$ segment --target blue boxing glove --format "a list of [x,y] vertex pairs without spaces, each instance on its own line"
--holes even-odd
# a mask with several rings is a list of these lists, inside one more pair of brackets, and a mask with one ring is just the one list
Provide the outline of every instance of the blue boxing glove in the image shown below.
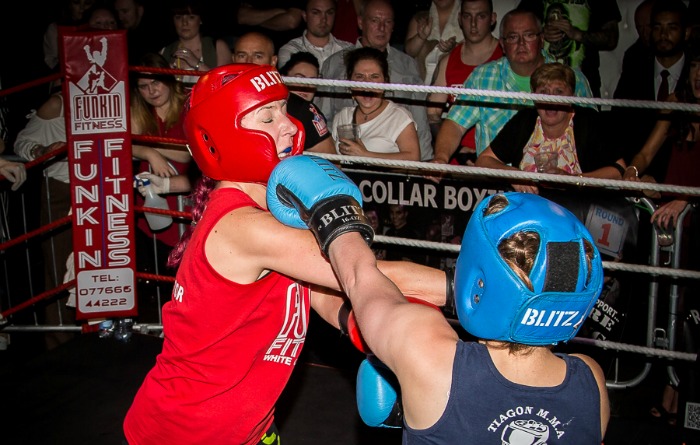
[[403,414],[400,402],[400,393],[398,381],[392,371],[378,359],[373,356],[369,356],[361,364],[358,370],[356,388],[356,397],[359,414],[365,424],[372,427],[401,428],[403,424]]
[[359,189],[345,174],[328,161],[317,156],[301,155],[285,158],[275,167],[268,181],[266,198],[269,211],[283,224],[297,228],[311,228],[323,252],[327,257],[329,244],[341,234],[353,231],[359,232],[370,245],[375,234],[361,207],[362,198]]

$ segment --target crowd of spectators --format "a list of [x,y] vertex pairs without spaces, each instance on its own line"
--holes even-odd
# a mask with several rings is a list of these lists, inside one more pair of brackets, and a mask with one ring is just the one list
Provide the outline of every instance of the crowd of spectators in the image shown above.
[[[160,53],[172,68],[203,71],[231,62],[267,63],[282,69],[295,53],[304,53],[318,62],[302,65],[314,77],[343,80],[353,73],[346,65],[347,55],[358,48],[373,48],[386,55],[389,70],[382,83],[453,86],[529,93],[531,73],[544,64],[560,62],[573,68],[576,81],[573,95],[595,97],[601,95],[600,54],[616,49],[624,17],[618,1],[567,2],[548,0],[428,0],[405,2],[385,0],[313,0],[215,3],[210,0],[171,0],[163,3],[149,0],[68,0],[45,3],[34,11],[40,16],[23,32],[35,31],[33,38],[24,39],[24,60],[28,54],[42,55],[1,73],[5,87],[13,86],[31,75],[54,72],[58,69],[58,31],[61,26],[126,30],[130,66],[138,63],[145,54]],[[698,0],[629,0],[624,10],[634,9],[634,26],[639,38],[625,49],[620,78],[614,91],[615,98],[664,101],[686,83],[693,53],[698,48]],[[420,150],[418,160],[472,165],[517,112],[534,104],[505,99],[485,103],[451,95],[388,91],[384,91],[377,114],[388,104],[405,109],[414,126]],[[614,129],[605,141],[623,152],[621,166],[625,179],[638,169],[629,163],[643,146],[658,119],[668,119],[648,110],[624,108],[598,111],[604,123]],[[327,139],[337,115],[343,110],[373,111],[359,103],[368,96],[345,88],[321,87],[303,101],[304,125],[317,130],[317,141],[327,141],[322,151],[333,152]],[[29,98],[7,99],[3,133],[6,154],[11,153],[17,134],[27,125],[24,116],[47,100],[52,91],[45,90]],[[641,180],[664,181],[669,150],[660,149],[657,161],[646,167]],[[186,84],[196,81],[196,75],[181,78]],[[339,154],[341,145],[336,137],[333,143]],[[310,76],[295,70],[294,76]],[[376,151],[368,145],[365,152]]]
[[[58,62],[57,31],[59,26],[79,26],[87,24],[91,11],[99,8],[112,10],[119,28],[127,30],[130,65],[134,64],[147,52],[160,52],[174,67],[203,71],[227,63],[239,37],[252,31],[260,32],[272,39],[277,68],[282,67],[294,52],[305,51],[317,56],[321,78],[345,78],[342,54],[352,47],[371,46],[387,52],[390,66],[390,83],[445,85],[464,83],[445,78],[445,72],[437,69],[439,61],[456,63],[460,54],[463,66],[475,67],[498,58],[505,42],[499,41],[505,13],[515,7],[531,11],[539,21],[539,35],[534,43],[541,46],[542,58],[536,62],[559,61],[581,70],[593,96],[601,95],[600,53],[609,52],[618,46],[619,27],[626,26],[617,1],[564,2],[547,0],[503,0],[485,1],[433,0],[369,2],[362,0],[310,0],[253,2],[237,1],[220,4],[209,0],[156,2],[151,0],[66,0],[59,2],[45,2],[33,11],[39,16],[25,32],[35,31],[34,39],[27,38],[23,45],[27,54],[38,54],[29,45],[41,38],[41,60],[28,61],[26,74],[41,72],[32,68],[43,65],[44,72],[56,71]],[[429,108],[425,106],[425,94],[388,92],[392,99],[403,99],[417,124],[423,162],[432,160],[439,124],[447,115],[446,107],[452,98],[430,95]],[[651,0],[630,0],[629,4],[639,5],[635,26],[641,37],[631,46],[615,97],[635,99],[625,91],[638,90],[625,76],[636,73],[636,63],[655,51],[651,39]],[[320,90],[314,100],[329,124],[340,109],[351,104],[349,95],[328,101]],[[697,36],[696,0],[678,1],[690,10],[682,17],[684,30]],[[22,117],[43,102],[44,98],[19,108],[10,121],[10,142],[22,126]],[[474,161],[473,127],[462,142],[454,148],[456,153],[473,153],[468,159]],[[528,90],[528,70],[514,85],[504,85],[507,91]],[[490,11],[484,26],[480,25],[483,16],[468,12],[482,2]],[[479,153],[497,133],[499,123],[484,140]],[[364,5],[388,9],[370,15]],[[18,83],[13,74],[6,74],[5,86]],[[672,85],[682,78],[679,72],[670,76]],[[433,131],[428,130],[426,109],[430,115]],[[382,14],[391,16],[389,21],[377,21]],[[644,141],[636,140],[631,150],[636,150]],[[441,147],[435,158],[445,160]],[[334,58],[325,69],[323,64],[334,54]],[[683,36],[681,50],[690,38]],[[457,76],[470,74],[461,70]],[[628,162],[634,153],[625,156]]]
[[[185,2],[178,0],[159,2],[148,0],[87,0],[51,2],[40,0],[17,6],[30,8],[36,18],[21,29],[24,36],[8,45],[8,50],[20,63],[5,67],[1,74],[5,86],[13,86],[31,75],[55,71],[58,63],[56,43],[58,25],[78,26],[87,22],[89,12],[99,7],[113,9],[119,28],[128,30],[129,60],[133,64],[146,52],[162,52],[172,43],[178,45],[174,50],[187,51],[187,44],[176,44],[183,41],[173,14],[189,10],[199,17],[203,39],[216,45],[213,51],[206,50],[198,59],[172,51],[164,51],[166,59],[174,58],[180,61],[181,68],[205,70],[224,63],[227,52],[233,51],[235,39],[251,31],[260,31],[272,38],[280,68],[293,52],[304,50],[317,56],[322,73],[324,61],[332,54],[354,45],[373,45],[364,34],[360,12],[361,0],[266,1],[262,2],[233,1],[222,4],[207,0]],[[545,53],[580,69],[586,76],[594,96],[600,95],[599,54],[617,48],[619,27],[628,27],[618,5],[625,4],[627,11],[642,3],[649,16],[651,0],[609,1],[587,2],[589,8],[583,12],[578,2],[555,2],[547,0],[494,0],[492,7],[495,16],[492,27],[495,37],[499,37],[499,29],[504,13],[518,6],[532,11],[540,18]],[[392,48],[415,59],[419,76],[425,84],[434,84],[433,73],[440,59],[463,41],[470,41],[462,21],[461,2],[457,0],[420,0],[403,2],[389,1],[393,16],[386,43],[392,61]],[[10,140],[22,128],[23,118],[29,110],[37,108],[47,97],[36,93],[17,107],[10,120]],[[324,112],[329,123],[337,110],[325,108],[321,94],[314,101]],[[683,20],[697,16],[697,0],[684,0],[690,10]],[[419,139],[425,132],[420,113],[413,107],[412,111],[418,124]],[[421,141],[421,160],[429,160],[426,139]],[[648,36],[651,26],[647,23],[638,24],[635,16],[635,26]],[[204,59],[214,53],[216,61],[207,63]],[[696,24],[689,23],[692,34],[698,33]],[[391,82],[398,83],[403,80],[391,75]],[[634,50],[640,49],[640,42],[634,42]],[[334,20],[341,14],[344,20]],[[25,75],[15,74],[26,70]]]
[[[686,84],[693,54],[698,53],[698,0],[631,0],[620,9],[621,1],[499,0],[428,0],[405,2],[390,0],[312,0],[216,3],[210,0],[67,0],[43,4],[44,20],[35,20],[35,45],[41,41],[41,58],[23,65],[33,73],[50,73],[58,70],[58,31],[60,27],[126,29],[129,65],[137,65],[146,55],[160,53],[172,68],[205,72],[222,64],[243,62],[272,65],[293,76],[376,81],[385,83],[448,86],[515,92],[531,92],[530,78],[537,68],[556,62],[571,67],[575,81],[573,91],[553,93],[595,97],[601,95],[600,55],[617,48],[625,13],[634,8],[634,26],[639,38],[624,50],[620,77],[614,90],[615,99],[679,100],[673,93]],[[481,102],[467,96],[384,90],[379,98],[371,92],[324,86],[305,94],[299,85],[291,107],[311,139],[305,148],[322,152],[390,157],[433,162],[472,165],[483,152],[492,157],[491,142],[507,139],[502,130],[515,115],[532,112],[532,102],[505,98]],[[593,155],[595,165],[616,165],[609,178],[637,179],[638,169],[631,161],[644,145],[656,121],[671,119],[652,110],[616,107],[591,111],[580,108],[567,109],[565,127],[587,115],[612,131],[599,133],[591,152],[611,153],[601,143],[620,151],[620,162],[604,161]],[[41,105],[56,89],[37,94],[19,104],[8,100],[4,120],[4,142],[9,149],[27,122],[22,118]],[[363,48],[373,49],[384,56],[387,70],[383,74],[382,59],[375,62],[376,79],[347,65],[348,58]],[[640,177],[645,181],[664,182],[670,150],[662,148]],[[560,160],[569,159],[572,169],[557,169],[557,174],[588,174],[576,165],[589,163],[573,142],[567,152],[560,151]],[[351,122],[365,127],[351,144],[339,141],[336,127]],[[541,146],[521,137],[527,145],[507,148],[517,152],[512,159],[532,159]],[[7,87],[19,82],[14,70],[0,73]],[[187,89],[198,77],[193,75],[180,77]],[[576,126],[577,141],[590,131]],[[374,146],[387,137],[394,147]],[[523,190],[536,191],[535,186],[515,185]],[[370,127],[382,130],[372,140]],[[40,53],[27,47],[26,54]],[[491,165],[483,158],[478,165]],[[390,130],[398,121],[401,128]],[[286,66],[294,55],[294,65]]]
[[[3,35],[6,60],[20,61],[0,67],[5,88],[60,70],[58,41],[61,27],[126,30],[129,64],[200,71],[177,79],[147,75],[131,79],[133,134],[184,138],[179,107],[199,74],[228,63],[252,63],[277,67],[284,76],[416,85],[459,86],[475,89],[601,98],[605,86],[600,72],[602,55],[616,49],[625,51],[613,98],[696,103],[700,97],[700,0],[631,0],[637,39],[626,48],[619,48],[623,0],[514,0],[320,0],[215,2],[211,0],[66,0],[14,6],[18,8],[31,6],[36,19],[26,26],[23,36]],[[668,183],[697,186],[696,162],[700,159],[698,116],[624,107],[562,106],[505,98],[483,102],[467,96],[402,91],[292,86],[288,112],[305,128],[307,151],[487,167],[599,178]],[[3,99],[0,132],[1,153],[32,160],[65,143],[63,101],[55,88],[37,88]],[[154,183],[163,184],[157,177],[171,177],[164,193],[189,191],[188,157],[134,145],[134,155],[142,161],[139,171],[150,171]],[[379,208],[369,212],[383,233],[391,236],[445,240],[451,238],[436,217],[422,230],[413,224],[410,207],[395,205],[381,218]],[[41,194],[41,200],[57,217],[68,213],[70,205],[66,160],[47,167],[44,172],[53,195]],[[649,221],[671,232],[684,208],[693,202],[684,197],[657,195],[659,206]],[[18,189],[27,177],[20,163],[0,158],[0,172]],[[686,223],[683,250],[698,248],[698,213]],[[423,261],[401,249],[377,249],[377,257]],[[66,256],[72,247],[68,231],[55,238],[51,248]],[[339,138],[338,126],[355,123],[360,129],[355,141]],[[178,237],[173,226],[169,237],[158,236],[163,258]],[[540,169],[536,159],[546,151],[555,152],[555,164]],[[540,186],[515,181],[510,187],[528,193],[541,193]],[[64,271],[46,271],[46,288],[59,284]],[[666,415],[677,409],[666,403],[657,410]],[[698,268],[697,262],[684,257],[686,267]],[[139,227],[150,236],[143,220]],[[41,223],[49,223],[42,209]],[[585,210],[576,215],[586,221]]]

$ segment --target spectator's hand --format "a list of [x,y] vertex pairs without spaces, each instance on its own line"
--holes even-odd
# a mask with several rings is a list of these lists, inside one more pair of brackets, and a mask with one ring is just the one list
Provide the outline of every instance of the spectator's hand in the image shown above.
[[[14,184],[10,187],[12,191],[16,191],[25,181],[27,177],[26,169],[24,165],[20,163],[10,162],[9,161],[0,165],[0,175],[4,176],[8,180]],[[1,159],[0,163],[3,162]]]
[[673,229],[675,226],[679,215],[685,208],[688,202],[684,200],[674,200],[661,206],[651,215],[651,223],[655,224],[665,229]]
[[452,37],[446,40],[440,40],[437,45],[438,48],[441,52],[446,53],[451,51],[456,45],[457,44],[455,35],[454,37],[453,35]]
[[539,190],[537,186],[531,185],[517,184],[513,184],[512,187],[513,187],[515,191],[523,193],[538,194],[539,194]]
[[582,31],[572,25],[570,21],[566,18],[562,18],[557,20],[550,20],[544,28],[543,31],[543,35],[546,41],[555,42],[564,38],[564,36],[576,41],[581,41],[582,37]]
[[58,141],[46,146],[37,146],[37,147],[33,154],[34,159],[38,158],[47,154],[55,150],[61,149],[66,146],[66,141]]
[[[645,190],[644,189],[643,194],[646,196],[652,199],[660,199],[661,197],[661,193],[657,191]],[[657,183],[654,177],[650,175],[644,174],[639,178],[639,181],[644,183],[655,184]]]
[[[440,172],[436,172],[429,175],[424,176],[424,178],[438,184],[441,182],[443,176]],[[444,165],[449,163],[442,160],[433,158],[429,163],[442,164]]]
[[[166,194],[170,192],[170,179],[167,177],[162,177],[146,172],[142,172],[135,176],[140,179],[146,179],[150,180],[152,189],[155,193],[160,194]],[[146,190],[144,186],[137,184],[137,189],[142,196],[146,197]]]
[[623,175],[622,179],[625,180],[636,182],[640,182],[641,180],[638,175],[636,169],[629,167],[627,167]]
[[420,39],[424,41],[427,40],[430,35],[432,28],[432,22],[427,14],[419,14],[416,19],[417,25],[417,34]]
[[354,156],[367,156],[368,151],[361,140],[355,141],[350,139],[340,138],[339,149],[340,154]]
[[148,151],[147,160],[151,167],[152,172],[156,175],[162,177],[168,177],[176,175],[177,173],[169,163],[168,161],[161,153],[154,149]]
[[[193,52],[186,48],[179,48],[171,55],[176,59],[173,63],[173,68],[178,68],[185,69],[189,67],[194,68],[199,62],[199,58],[195,56]],[[178,67],[178,61],[180,62]]]

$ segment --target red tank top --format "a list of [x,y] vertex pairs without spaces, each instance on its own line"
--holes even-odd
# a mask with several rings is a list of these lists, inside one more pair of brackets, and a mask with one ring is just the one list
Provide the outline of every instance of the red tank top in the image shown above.
[[336,4],[336,18],[332,32],[333,36],[338,39],[353,43],[357,41],[359,35],[357,23],[357,13],[355,9],[353,0],[338,0]]
[[[184,140],[186,139],[182,122],[182,115],[180,121],[168,129],[165,129],[165,124],[156,114],[156,118],[159,128],[159,134],[152,136]],[[180,228],[181,224],[174,220],[174,223],[167,228],[157,233],[156,238],[169,246],[175,246],[180,238]],[[183,196],[170,194],[165,195],[170,210],[177,211],[188,211],[191,209],[183,205],[180,210],[180,202],[183,201]],[[150,229],[143,213],[137,213],[137,219],[136,224],[139,229],[150,236],[154,233]],[[189,163],[183,163],[170,161],[179,174],[187,174],[189,167]],[[148,161],[140,161],[134,174],[144,172],[148,172],[150,167]],[[144,206],[144,198],[136,191],[136,206]]]
[[205,255],[205,243],[209,233],[221,218],[235,209],[257,205],[251,198],[239,190],[227,188],[213,191],[202,218],[197,224],[177,272],[172,298],[163,308],[164,343],[163,349],[135,397],[124,422],[124,431],[130,444],[256,444],[273,421],[274,406],[290,376],[304,344],[309,317],[309,289],[287,277],[274,272],[251,284],[239,284],[224,278],[212,268]]
[[[446,83],[447,87],[462,87],[466,80],[476,67],[478,65],[467,65],[462,62],[461,57],[461,53],[463,42],[454,48],[449,54],[445,73]],[[467,148],[468,153],[476,153],[475,130],[474,126],[466,132],[461,141],[460,145]],[[496,45],[496,48],[489,58],[485,63],[501,58],[503,55],[502,50],[500,45]],[[454,96],[450,95],[448,99],[451,104],[454,100]]]
[[700,187],[700,177],[697,173],[697,166],[700,165],[700,141],[691,142],[684,141],[671,145],[672,152],[670,158],[664,183],[685,186],[696,187]]

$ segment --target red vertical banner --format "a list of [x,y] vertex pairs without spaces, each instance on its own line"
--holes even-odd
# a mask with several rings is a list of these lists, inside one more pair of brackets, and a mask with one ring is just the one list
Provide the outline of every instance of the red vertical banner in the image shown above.
[[67,139],[71,180],[74,255],[76,277],[77,319],[136,315],[134,217],[133,202],[132,156],[129,119],[128,71],[125,31],[102,32],[65,32],[61,33],[62,51],[62,63],[65,68],[65,82],[63,86],[66,106]]

